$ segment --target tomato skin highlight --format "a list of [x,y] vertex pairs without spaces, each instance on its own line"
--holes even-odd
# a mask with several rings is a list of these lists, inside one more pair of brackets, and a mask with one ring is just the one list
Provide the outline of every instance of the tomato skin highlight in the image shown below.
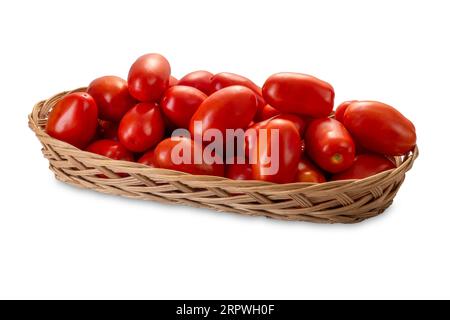
[[98,108],[94,99],[89,94],[82,92],[75,92],[67,95],[60,100],[49,114],[46,128],[46,132],[51,136],[59,140],[64,141],[80,149],[84,149],[95,136],[98,122],[97,118],[98,114]]
[[164,122],[161,113],[157,104],[153,103],[140,103],[128,111],[122,119],[119,125],[118,134],[120,142],[129,150],[135,152],[144,152],[157,144],[164,137]]
[[209,129],[218,129],[222,134],[225,139],[226,129],[236,129],[240,128],[245,129],[252,120],[257,110],[256,97],[252,90],[243,86],[229,86],[214,93],[204,100],[192,117],[190,123],[189,129],[192,136],[197,135],[202,136],[203,133],[199,131],[199,129],[194,127],[195,121],[202,121],[203,132]]
[[263,85],[262,92],[264,100],[273,107],[277,109],[282,113],[293,113],[317,118],[326,117],[332,112],[335,94],[333,87],[328,83],[312,76],[298,73],[283,72],[275,74],[269,77]]
[[113,76],[103,76],[92,81],[87,89],[87,93],[91,95],[97,103],[98,109],[98,116],[100,119],[114,122],[119,122],[125,113],[134,106],[138,102],[129,94],[127,81],[119,77]]
[[310,123],[306,131],[305,140],[306,150],[311,159],[322,169],[331,173],[336,173],[345,170],[351,166],[355,157],[355,145],[351,136],[342,123],[334,119],[328,118],[324,118],[320,119],[316,119]]
[[159,54],[153,53],[140,56],[131,67],[128,76],[129,93],[136,99],[142,102],[155,102],[159,101],[164,92],[169,86],[171,68],[169,63],[166,58]]
[[214,90],[211,83],[211,78],[214,76],[211,72],[203,70],[199,70],[187,74],[178,81],[178,85],[181,85],[193,87],[201,91],[209,96]]
[[208,96],[198,89],[188,86],[183,86],[177,85],[166,90],[160,105],[164,114],[173,125],[180,128],[189,128],[189,124],[192,117],[200,105]]
[[361,179],[377,174],[384,171],[396,168],[395,164],[384,156],[375,154],[361,154],[357,155],[351,167],[344,171],[336,174],[332,176],[331,180],[335,181],[336,180]]
[[402,155],[413,149],[416,143],[416,135],[415,128],[412,122],[405,117],[393,107],[383,103],[374,101],[357,101],[350,104],[344,114],[343,123],[355,139],[355,141],[365,149],[374,152],[391,156],[397,156]]
[[140,157],[137,162],[148,166],[151,167],[156,167],[155,157],[155,153],[154,150],[150,150]]
[[[180,171],[197,175],[207,175],[224,176],[224,165],[218,163],[206,164],[208,163],[194,164],[194,154],[197,152],[203,152],[202,147],[195,144],[192,139],[185,137],[170,137],[172,138],[167,138],[160,142],[155,149],[154,154],[155,154],[154,159],[156,167]],[[175,163],[172,158],[172,150],[176,147],[182,149],[190,149],[191,154],[189,163]]]
[[[287,183],[294,182],[296,178],[297,167],[301,156],[301,141],[299,133],[294,124],[290,121],[282,119],[273,119],[259,126],[257,137],[254,145],[250,146],[249,151],[250,155],[256,160],[256,164],[252,164],[253,178],[259,180],[277,183]],[[278,130],[279,136],[279,140],[274,146],[271,142],[271,138],[275,131],[273,130]],[[267,143],[260,143],[261,136],[264,132],[259,129],[267,129]],[[279,147],[278,164],[273,157],[277,149],[273,150],[275,145]],[[278,169],[275,174],[267,174],[267,169],[271,166]]]
[[304,157],[299,161],[298,168],[297,182],[320,183],[326,182],[326,179],[324,175],[319,168],[315,166],[315,165],[305,158]]
[[351,101],[346,101],[341,103],[336,109],[335,114],[334,116],[336,120],[340,121],[342,124],[344,114],[350,104],[357,101],[358,100],[349,100]]
[[115,160],[134,161],[134,155],[129,151],[121,144],[117,141],[105,139],[95,141],[86,148],[86,151],[101,155]]

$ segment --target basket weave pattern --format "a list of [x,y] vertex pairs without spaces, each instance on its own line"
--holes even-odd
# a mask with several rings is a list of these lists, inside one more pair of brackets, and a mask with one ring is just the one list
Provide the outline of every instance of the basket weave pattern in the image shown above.
[[[259,181],[235,181],[220,177],[193,175],[176,171],[148,167],[137,163],[113,160],[78,149],[64,142],[55,139],[46,134],[45,129],[48,113],[61,98],[71,92],[63,92],[49,99],[36,104],[29,116],[29,125],[43,146],[42,151],[57,179],[72,185],[95,190],[104,193],[119,195],[137,199],[150,200],[166,203],[175,203],[198,207],[204,207],[220,211],[231,212],[255,216],[264,216],[277,219],[315,222],[320,223],[355,223],[380,214],[391,204],[405,177],[405,173],[410,169],[418,155],[418,149],[402,157],[395,157],[397,168],[360,180],[335,181],[318,184],[304,183],[276,184]],[[121,177],[117,173],[128,173],[128,177]],[[99,178],[100,173],[109,178]],[[84,91],[85,87],[73,91]]]

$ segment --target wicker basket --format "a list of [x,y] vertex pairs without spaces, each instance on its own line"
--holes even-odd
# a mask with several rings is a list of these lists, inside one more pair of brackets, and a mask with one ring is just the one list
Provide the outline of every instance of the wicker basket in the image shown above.
[[[46,134],[44,129],[47,121],[47,115],[57,101],[70,92],[63,92],[37,104],[29,116],[29,125],[43,146],[42,152],[49,161],[51,169],[58,180],[80,187],[92,189],[104,193],[119,195],[139,199],[209,208],[219,211],[231,212],[255,216],[264,216],[277,219],[315,222],[320,223],[355,223],[380,214],[391,204],[405,177],[405,173],[411,168],[418,155],[418,148],[406,156],[394,158],[397,168],[360,180],[335,181],[320,184],[304,183],[276,184],[259,181],[234,181],[222,177],[208,176],[198,176],[171,170],[152,168],[137,163],[113,160],[80,150],[64,142],[55,139]],[[128,177],[120,177],[117,173],[129,173]],[[109,178],[98,178],[100,172]],[[86,90],[82,88],[71,92]]]

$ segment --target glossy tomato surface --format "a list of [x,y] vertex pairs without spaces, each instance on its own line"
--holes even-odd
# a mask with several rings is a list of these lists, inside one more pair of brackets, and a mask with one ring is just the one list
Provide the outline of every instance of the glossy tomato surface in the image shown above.
[[159,54],[153,53],[144,55],[137,59],[131,67],[128,76],[129,93],[136,99],[143,102],[156,102],[160,100],[165,90],[169,87],[171,68],[169,63],[166,58]]
[[320,183],[326,182],[326,179],[322,171],[310,161],[303,157],[299,162],[298,167],[297,182]]
[[350,104],[344,114],[343,123],[355,139],[357,143],[367,150],[387,155],[394,156],[402,155],[413,149],[416,143],[416,135],[415,128],[412,122],[410,121],[394,108],[384,103],[373,101],[357,101]]
[[155,158],[155,154],[154,150],[151,150],[147,152],[138,159],[138,163],[140,163],[146,165],[150,167],[156,167]]
[[355,153],[355,145],[351,136],[342,123],[334,119],[328,118],[323,118],[321,119],[316,119],[310,123],[306,131],[305,140],[306,150],[311,159],[323,169],[329,172],[334,173],[342,171],[350,167],[354,161]]
[[84,149],[95,136],[98,122],[97,118],[98,114],[98,109],[95,101],[89,94],[81,92],[78,92],[69,94],[61,99],[55,106],[48,116],[48,121],[46,127],[46,132],[51,136],[59,140],[64,141],[80,149]]
[[230,179],[237,180],[252,180],[253,178],[253,173],[251,163],[250,165],[246,159],[242,159],[239,162],[237,157],[235,157],[232,162],[231,164],[226,164],[225,171],[225,176]]
[[92,81],[87,89],[87,93],[93,97],[97,104],[99,113],[98,117],[103,120],[119,122],[125,113],[134,106],[138,102],[129,94],[127,81],[119,77],[113,76],[103,76]]
[[341,122],[343,121],[343,118],[344,114],[348,107],[351,103],[356,102],[356,100],[350,100],[352,101],[347,101],[343,102],[336,108],[335,115],[335,119]]
[[118,131],[119,141],[129,150],[135,152],[144,152],[157,144],[164,137],[164,121],[158,106],[154,103],[139,103],[125,114],[120,123]]
[[332,86],[328,83],[312,76],[298,73],[278,73],[271,76],[266,80],[262,89],[262,93],[265,101],[273,107],[277,109],[282,113],[292,113],[319,118],[328,116],[332,112],[335,94]]
[[299,132],[302,138],[306,128],[306,121],[301,117],[297,115],[293,114],[281,114],[271,118],[274,119],[282,119],[291,121],[295,126]]
[[267,104],[261,109],[262,110],[255,115],[255,120],[258,122],[266,120],[271,118],[275,116],[280,114],[280,111]]
[[[296,181],[297,177],[297,168],[301,155],[301,141],[299,133],[294,124],[290,121],[282,119],[274,119],[268,121],[266,124],[259,126],[256,143],[250,147],[249,151],[253,174],[254,179],[279,183],[287,183]],[[274,139],[274,144],[271,139],[278,135],[278,139]]]
[[179,80],[178,85],[182,85],[189,86],[196,88],[201,91],[207,95],[209,95],[214,92],[214,90],[211,83],[211,79],[214,75],[210,72],[202,70],[198,70],[190,73],[186,75]]
[[[200,146],[194,143],[192,139],[185,137],[174,137],[170,138],[167,138],[160,142],[155,149],[155,163],[158,168],[170,169],[198,175],[209,175],[224,176],[224,167],[223,163],[206,163],[203,158],[203,150],[201,144]],[[195,154],[200,155],[201,163],[195,163]]]
[[339,173],[332,176],[332,180],[362,179],[379,173],[388,170],[395,168],[395,164],[384,156],[375,154],[361,154],[357,155],[351,167],[344,171]]
[[172,86],[178,85],[178,81],[179,81],[178,79],[172,76],[170,76],[169,83],[169,87],[174,87]]
[[[194,114],[191,119],[189,130],[193,136],[198,135],[202,137],[204,132],[209,129],[216,129],[220,131],[225,139],[226,129],[236,129],[240,128],[245,129],[252,120],[257,110],[256,97],[253,91],[246,87],[242,86],[230,86],[214,93],[207,98],[203,102]],[[198,127],[194,127],[196,121],[202,124],[203,131]]]
[[162,111],[167,118],[175,127],[184,128],[189,128],[189,124],[192,117],[200,105],[208,96],[201,91],[193,87],[178,85],[167,89],[160,103]]
[[87,147],[86,151],[98,154],[115,160],[134,161],[133,154],[124,147],[120,142],[112,140],[102,139],[104,140],[98,140],[94,142]]

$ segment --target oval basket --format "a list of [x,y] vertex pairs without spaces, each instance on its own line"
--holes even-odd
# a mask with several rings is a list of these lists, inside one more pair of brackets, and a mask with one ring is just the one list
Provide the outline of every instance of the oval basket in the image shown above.
[[[58,101],[68,93],[86,90],[81,88],[76,90],[61,93],[35,105],[29,117],[29,125],[43,146],[42,151],[57,179],[69,184],[110,194],[145,200],[181,204],[197,207],[203,207],[225,212],[231,212],[254,216],[264,216],[277,219],[315,222],[320,223],[355,223],[380,214],[391,205],[396,194],[405,178],[405,174],[412,166],[418,155],[417,147],[407,155],[394,158],[397,168],[364,179],[328,182],[319,184],[305,183],[276,184],[259,181],[236,181],[221,177],[193,175],[177,171],[147,167],[138,163],[114,160],[78,149],[71,145],[53,138],[46,134],[45,129],[48,113]],[[121,177],[116,173],[128,173],[128,177]],[[99,178],[99,174],[104,174],[108,178]]]

